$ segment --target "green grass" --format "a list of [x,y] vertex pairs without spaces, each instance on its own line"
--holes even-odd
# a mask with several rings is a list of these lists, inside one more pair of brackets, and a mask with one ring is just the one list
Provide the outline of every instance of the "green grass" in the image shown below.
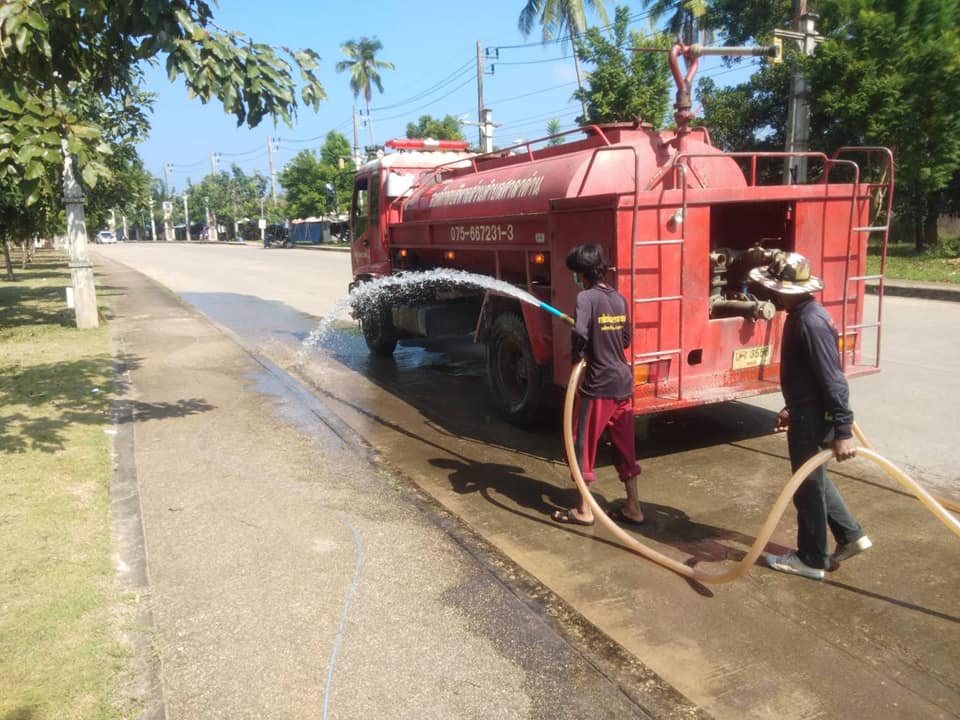
[[17,281],[0,280],[0,528],[0,717],[4,720],[42,720],[115,718],[123,714],[116,704],[116,689],[125,654],[115,635],[111,609],[117,600],[110,554],[109,478],[111,470],[109,441],[112,363],[106,328],[77,331],[73,311],[65,308],[64,287],[71,283],[65,256],[42,250],[27,270],[16,270]]
[[[918,253],[913,244],[892,244],[888,246],[885,274],[886,278],[926,282],[960,283],[960,239],[943,240],[937,248]],[[880,260],[878,248],[871,247],[867,259],[867,274],[877,274],[880,270]]]

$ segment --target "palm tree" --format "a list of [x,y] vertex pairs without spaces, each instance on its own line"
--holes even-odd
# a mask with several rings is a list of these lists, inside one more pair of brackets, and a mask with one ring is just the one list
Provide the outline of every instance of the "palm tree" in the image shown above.
[[[518,28],[524,36],[528,36],[537,22],[541,25],[543,42],[547,43],[559,36],[566,30],[572,40],[573,55],[578,84],[578,88],[582,91],[582,78],[576,44],[576,36],[586,30],[585,5],[596,12],[602,24],[608,24],[608,18],[603,0],[527,0],[518,20]],[[582,101],[583,117],[587,117],[586,101]]]
[[372,85],[376,86],[379,92],[383,93],[383,89],[379,71],[386,69],[394,70],[394,65],[389,62],[377,60],[375,54],[382,49],[382,43],[376,38],[361,37],[359,41],[350,40],[341,46],[342,51],[348,59],[338,62],[335,68],[337,72],[350,71],[350,86],[356,99],[362,90],[364,98],[367,120],[370,132],[371,145],[375,144],[372,119],[369,107],[372,94]]
[[705,0],[643,0],[643,5],[650,13],[652,20],[657,21],[663,16],[671,13],[667,22],[667,28],[670,34],[686,44],[690,44],[696,41],[703,43],[704,39],[696,36],[705,34],[706,29],[703,23],[709,3]]

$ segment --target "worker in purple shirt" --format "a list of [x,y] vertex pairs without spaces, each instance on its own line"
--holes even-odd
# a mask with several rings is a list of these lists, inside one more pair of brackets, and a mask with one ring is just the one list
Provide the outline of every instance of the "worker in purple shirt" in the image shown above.
[[[853,413],[849,406],[849,388],[841,367],[838,345],[838,334],[828,313],[812,294],[823,289],[823,280],[812,275],[809,262],[802,254],[781,253],[769,266],[752,269],[750,279],[774,293],[787,312],[782,339],[780,381],[786,405],[777,416],[774,431],[787,431],[788,450],[793,471],[824,448],[830,448],[839,462],[855,456],[856,448],[851,429]],[[801,484],[792,498],[798,514],[797,549],[778,556],[767,555],[766,560],[771,569],[819,580],[838,563],[871,548],[872,543],[851,513],[833,482],[827,477],[825,466],[819,466]],[[837,543],[835,553],[829,553],[827,532],[829,528]]]
[[[615,468],[626,489],[626,502],[609,514],[615,521],[635,525],[643,523],[644,517],[638,502],[638,477],[642,470],[636,461],[632,399],[634,390],[633,374],[623,352],[631,343],[632,334],[627,303],[623,296],[604,282],[607,265],[600,245],[583,244],[573,248],[566,257],[566,265],[574,274],[574,281],[583,290],[578,294],[572,340],[573,361],[578,362],[582,356],[587,360],[586,372],[578,390],[574,420],[575,448],[583,478],[588,485],[597,479],[594,470],[597,451],[602,435],[606,433],[617,455]],[[582,496],[577,507],[554,511],[553,519],[560,524],[593,525],[593,511]]]

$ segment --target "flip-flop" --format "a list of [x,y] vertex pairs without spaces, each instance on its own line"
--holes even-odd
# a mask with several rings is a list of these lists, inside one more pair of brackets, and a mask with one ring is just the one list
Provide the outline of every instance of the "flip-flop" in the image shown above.
[[608,515],[615,523],[636,526],[644,525],[645,520],[637,521],[627,516],[623,513],[622,508],[617,508],[608,513]]
[[552,515],[553,520],[561,524],[568,524],[584,526],[592,526],[595,522],[594,520],[586,521],[580,519],[575,516],[572,508],[565,510],[556,510]]

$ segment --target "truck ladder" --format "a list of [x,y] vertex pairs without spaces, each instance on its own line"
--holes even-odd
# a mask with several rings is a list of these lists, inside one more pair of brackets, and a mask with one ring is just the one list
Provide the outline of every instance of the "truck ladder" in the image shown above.
[[[684,298],[683,294],[685,275],[686,223],[682,221],[688,217],[686,176],[688,168],[685,164],[678,163],[672,168],[681,172],[681,203],[678,209],[682,219],[680,223],[681,233],[679,238],[665,240],[661,239],[637,240],[634,233],[631,243],[631,296],[635,307],[642,304],[657,303],[662,308],[664,303],[678,303],[677,336],[676,343],[664,343],[662,321],[658,329],[658,350],[633,354],[632,361],[633,369],[638,363],[670,358],[676,355],[676,396],[668,399],[679,401],[683,399],[684,362]],[[679,263],[680,272],[679,281],[680,294],[676,295],[664,295],[652,297],[638,297],[633,285],[636,278],[636,256],[638,248],[678,246],[680,254]],[[634,213],[634,228],[638,209],[635,200]],[[664,397],[657,387],[655,393],[657,397]],[[662,276],[662,258],[660,264],[660,273]],[[658,213],[662,206],[658,206]],[[636,335],[636,325],[634,329]]]
[[[599,153],[624,152],[632,153],[634,160],[634,182],[631,220],[630,255],[630,285],[629,294],[631,306],[629,311],[635,346],[636,340],[636,305],[655,302],[680,302],[678,332],[678,339],[675,348],[642,353],[631,352],[630,361],[631,373],[635,376],[636,364],[676,355],[678,358],[677,401],[682,397],[682,381],[683,365],[682,361],[683,315],[683,259],[684,237],[668,240],[637,240],[637,227],[639,211],[639,198],[640,158],[633,146],[612,145],[598,148],[593,152],[576,195],[581,196]],[[679,245],[681,249],[681,260],[680,295],[645,298],[638,298],[636,284],[636,252],[638,247]],[[686,215],[686,198],[685,194],[681,211]],[[663,348],[663,342],[658,342],[659,347]]]
[[[841,366],[846,369],[848,353],[846,341],[849,332],[876,327],[876,346],[873,361],[873,367],[879,367],[881,346],[884,277],[892,211],[892,199],[894,180],[894,169],[892,153],[888,148],[868,146],[858,147],[840,147],[831,158],[831,165],[852,165],[854,173],[853,194],[851,205],[850,232],[848,236],[841,329],[843,348],[841,355]],[[881,238],[881,261],[879,274],[850,275],[851,252],[854,246],[858,246],[857,235],[866,234],[864,265],[869,248],[869,235],[878,234]],[[848,323],[847,318],[851,300],[851,284],[856,284],[860,292],[852,294],[865,302],[867,281],[878,280],[877,312],[875,321],[855,323]],[[840,154],[865,153],[868,158],[880,154],[882,163],[879,182],[873,181],[860,182],[861,165],[853,161],[840,159]],[[875,200],[881,200],[877,216],[883,218],[883,224],[873,224],[871,211]],[[858,225],[858,219],[864,215],[868,221],[867,225]],[[864,202],[867,206],[867,213],[862,212]],[[861,340],[861,357],[863,352],[863,345]]]

